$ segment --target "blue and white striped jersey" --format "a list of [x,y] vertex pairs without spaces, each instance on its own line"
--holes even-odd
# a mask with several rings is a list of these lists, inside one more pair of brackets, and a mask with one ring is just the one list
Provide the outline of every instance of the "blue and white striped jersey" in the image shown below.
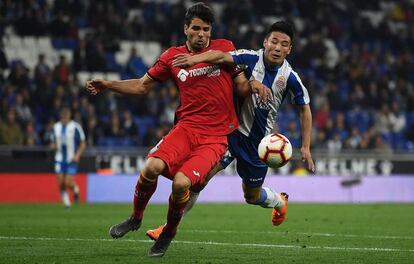
[[259,104],[258,95],[254,94],[247,98],[243,98],[240,104],[240,117],[239,115],[240,126],[238,130],[247,137],[260,141],[266,135],[270,134],[275,125],[278,110],[287,94],[289,94],[291,99],[291,104],[302,105],[309,104],[310,100],[308,92],[297,73],[292,68],[289,63],[285,59],[282,65],[272,68],[264,64],[264,50],[246,50],[243,49],[231,52],[235,64],[247,65],[245,72],[248,79],[253,79],[261,82],[272,90],[273,100],[267,105]]
[[72,160],[78,148],[79,148],[80,142],[85,140],[85,135],[83,130],[79,123],[72,120],[65,125],[60,122],[55,123],[53,129],[52,140],[55,142],[57,150],[56,149],[55,160],[57,162],[61,162],[70,163]]

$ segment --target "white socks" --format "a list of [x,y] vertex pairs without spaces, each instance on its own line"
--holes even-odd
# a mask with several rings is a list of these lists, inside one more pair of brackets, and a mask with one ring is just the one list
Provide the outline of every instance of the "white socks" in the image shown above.
[[63,203],[65,207],[70,207],[71,204],[68,192],[66,191],[61,191],[61,196]]
[[279,194],[273,191],[267,187],[263,187],[261,190],[266,192],[266,196],[267,196],[266,200],[261,204],[259,204],[263,207],[268,208],[274,208],[278,210],[279,209],[283,207],[284,203],[284,201]]

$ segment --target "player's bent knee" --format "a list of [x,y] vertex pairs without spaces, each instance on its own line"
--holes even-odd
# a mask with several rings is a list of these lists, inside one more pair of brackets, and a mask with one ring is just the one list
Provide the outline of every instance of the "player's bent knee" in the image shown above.
[[144,168],[143,172],[146,177],[150,178],[155,177],[159,175],[165,170],[166,166],[165,162],[162,160],[158,158],[150,157],[147,161]]
[[178,192],[184,192],[188,190],[191,186],[191,181],[182,173],[177,173],[174,178],[172,188],[173,188],[173,192],[177,193]]

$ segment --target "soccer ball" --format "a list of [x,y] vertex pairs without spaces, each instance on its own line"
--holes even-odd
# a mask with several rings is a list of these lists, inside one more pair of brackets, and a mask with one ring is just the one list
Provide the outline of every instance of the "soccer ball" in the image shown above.
[[264,137],[261,141],[258,147],[258,155],[263,162],[268,166],[272,168],[279,168],[283,166],[288,163],[288,162],[292,157],[292,146],[290,142],[286,137],[281,134],[277,133],[273,133]]

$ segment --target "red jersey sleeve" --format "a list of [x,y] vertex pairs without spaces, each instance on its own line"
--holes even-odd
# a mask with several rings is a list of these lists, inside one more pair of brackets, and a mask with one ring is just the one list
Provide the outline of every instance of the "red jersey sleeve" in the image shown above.
[[169,63],[170,57],[169,50],[167,50],[159,57],[152,67],[148,70],[147,74],[153,79],[157,81],[164,81],[170,78],[171,77],[171,73]]
[[[232,78],[234,78],[239,75],[239,74],[243,72],[244,68],[240,65],[234,65],[231,69],[230,71],[232,76]],[[225,43],[223,46],[223,51],[227,51],[228,52],[233,51],[237,50],[236,49],[232,41],[228,40],[227,40],[223,43]]]

